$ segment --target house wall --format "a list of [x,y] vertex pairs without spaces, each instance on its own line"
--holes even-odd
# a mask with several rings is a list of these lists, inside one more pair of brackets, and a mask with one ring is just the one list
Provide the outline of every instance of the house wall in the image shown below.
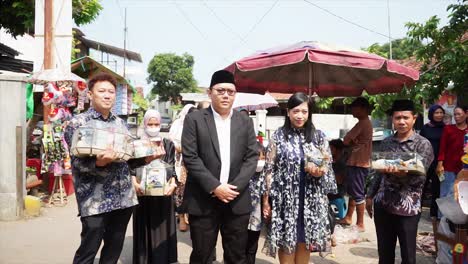
[[0,220],[15,220],[21,217],[24,208],[25,182],[26,144],[26,109],[25,105],[26,99],[25,77],[17,75],[0,74],[0,111],[1,115],[0,138],[0,158]]

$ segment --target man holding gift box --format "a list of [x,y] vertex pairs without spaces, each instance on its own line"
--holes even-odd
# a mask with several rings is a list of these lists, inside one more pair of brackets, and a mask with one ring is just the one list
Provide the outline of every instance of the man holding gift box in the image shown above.
[[[110,147],[95,156],[85,157],[77,157],[72,155],[72,172],[80,219],[82,223],[81,243],[74,257],[73,263],[92,263],[103,241],[104,245],[101,251],[100,263],[117,263],[122,250],[126,229],[134,207],[138,203],[129,172],[130,167],[135,168],[146,164],[162,156],[160,152],[145,158],[128,160],[128,162],[116,162],[119,155]],[[73,134],[77,128],[92,124],[102,124],[106,127],[119,131],[124,130],[129,134],[124,121],[112,113],[111,110],[115,103],[116,81],[110,74],[99,74],[92,78],[88,83],[89,90],[88,95],[91,101],[91,106],[88,111],[74,117],[65,129],[65,137],[67,144],[71,146]]]
[[[399,240],[402,263],[416,264],[416,244],[417,228],[421,213],[421,199],[422,191],[425,181],[425,175],[420,175],[401,170],[394,166],[388,166],[383,170],[379,170],[367,195],[366,202],[366,207],[370,217],[374,216],[378,244],[379,264],[393,264],[395,260],[395,248],[397,239]],[[392,136],[388,137],[382,141],[381,151],[399,153],[417,153],[421,156],[425,171],[429,167],[434,158],[432,147],[429,141],[415,132],[413,127],[417,117],[414,104],[411,100],[395,100],[390,111],[394,128],[397,132]]]
[[231,109],[236,93],[234,77],[229,71],[221,70],[213,74],[208,92],[212,103],[211,107],[191,113],[185,117],[182,136],[182,148],[183,158],[188,172],[184,200],[187,205],[190,221],[192,245],[193,249],[190,258],[190,263],[210,263],[212,254],[216,244],[218,233],[221,230],[224,252],[224,263],[246,263],[245,247],[248,235],[247,230],[251,209],[251,202],[249,188],[249,180],[255,172],[257,165],[258,153],[253,124],[249,117]]

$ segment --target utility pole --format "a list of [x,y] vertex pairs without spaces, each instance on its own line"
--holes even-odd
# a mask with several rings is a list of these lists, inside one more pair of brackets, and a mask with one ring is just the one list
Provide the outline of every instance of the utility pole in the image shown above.
[[390,13],[389,0],[387,0],[387,7],[388,23],[388,30],[389,46],[389,59],[391,60],[393,59],[392,50],[392,41],[391,34],[390,17]]
[[[54,7],[53,4],[54,0],[44,0],[44,62],[43,60],[44,69],[51,69],[55,68],[53,48],[54,44],[54,30],[53,23],[54,19],[53,14]],[[49,115],[50,107],[45,105],[43,107],[43,114],[44,124],[49,124]],[[45,92],[45,87],[44,90]]]
[[126,47],[127,29],[127,8],[125,8],[124,21],[124,51],[123,72],[123,76],[125,80],[126,74]]

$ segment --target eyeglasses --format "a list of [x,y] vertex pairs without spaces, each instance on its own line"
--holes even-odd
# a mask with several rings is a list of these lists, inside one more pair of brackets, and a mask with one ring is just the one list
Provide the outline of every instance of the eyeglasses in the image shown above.
[[217,92],[217,94],[222,95],[226,94],[226,91],[229,96],[232,96],[237,92],[234,90],[222,88],[211,88]]

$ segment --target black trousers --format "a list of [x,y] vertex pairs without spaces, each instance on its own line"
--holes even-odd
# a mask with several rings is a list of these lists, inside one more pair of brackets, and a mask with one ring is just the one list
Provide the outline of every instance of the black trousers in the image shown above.
[[420,214],[413,216],[402,216],[388,213],[386,210],[376,204],[374,211],[374,219],[377,236],[379,259],[379,264],[395,264],[395,251],[397,238],[400,244],[400,253],[401,251],[402,264],[416,264],[416,240],[418,224],[420,218]]
[[79,218],[82,222],[81,243],[75,254],[73,262],[75,264],[92,264],[99,249],[102,241],[104,241],[104,245],[101,251],[101,254],[99,262],[101,264],[116,264],[119,258],[123,247],[127,226],[134,208],[130,208],[120,209],[106,213]]
[[192,252],[190,258],[190,264],[207,264],[212,262],[212,254],[216,244],[219,230],[221,232],[224,255],[224,263],[229,264],[246,264],[246,251],[245,249],[248,237],[247,230],[250,214],[236,215],[231,212],[229,205],[220,205],[213,214],[203,216],[189,215],[190,223],[190,234],[192,242]]
[[248,230],[248,238],[247,242],[246,251],[247,264],[255,264],[257,249],[258,251],[258,243],[261,231],[254,231]]

